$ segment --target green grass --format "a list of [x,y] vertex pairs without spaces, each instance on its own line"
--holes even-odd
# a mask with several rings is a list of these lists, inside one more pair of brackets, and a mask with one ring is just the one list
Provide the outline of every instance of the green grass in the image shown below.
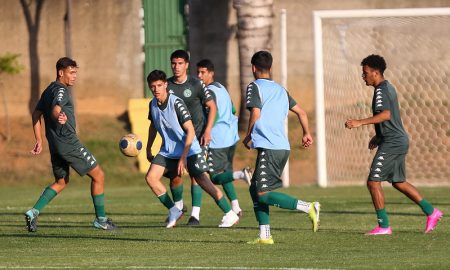
[[[436,230],[428,235],[423,234],[425,218],[419,208],[390,187],[386,188],[387,206],[394,234],[390,236],[367,237],[363,234],[375,225],[376,219],[366,189],[362,187],[345,187],[322,189],[315,187],[293,187],[283,191],[306,200],[318,200],[322,203],[321,224],[319,232],[313,233],[306,215],[271,207],[271,223],[275,246],[255,246],[244,243],[259,235],[247,189],[243,183],[238,183],[237,188],[244,216],[236,227],[229,229],[217,229],[222,215],[210,197],[204,196],[200,227],[192,228],[185,226],[187,216],[180,220],[180,225],[173,229],[165,229],[163,222],[167,213],[140,177],[129,183],[120,182],[108,185],[106,189],[106,210],[121,229],[115,233],[92,229],[93,212],[88,181],[75,181],[44,210],[40,217],[38,232],[32,234],[25,231],[23,212],[33,205],[42,190],[35,186],[1,187],[0,195],[0,268],[25,268],[30,267],[43,268],[119,268],[134,267],[160,269],[174,268],[209,269],[281,269],[285,268],[344,269],[450,269],[449,253],[450,227],[445,217],[440,223]],[[445,213],[450,213],[450,188],[421,188],[426,197]],[[185,201],[190,202],[189,190],[186,186]]]

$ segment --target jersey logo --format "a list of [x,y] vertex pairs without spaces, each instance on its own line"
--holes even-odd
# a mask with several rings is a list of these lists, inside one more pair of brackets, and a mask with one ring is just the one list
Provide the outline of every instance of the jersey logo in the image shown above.
[[190,97],[192,95],[192,91],[190,89],[186,89],[183,91],[183,95],[186,97]]

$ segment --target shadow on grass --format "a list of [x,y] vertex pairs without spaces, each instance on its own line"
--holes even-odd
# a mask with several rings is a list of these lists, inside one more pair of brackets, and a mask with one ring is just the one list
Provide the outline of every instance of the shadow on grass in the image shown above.
[[[26,234],[16,234],[0,235],[0,238],[8,238],[12,237],[34,239],[32,238],[45,239],[80,239],[103,240],[123,241],[140,242],[144,242],[165,243],[163,244],[172,243],[197,243],[220,244],[228,243],[241,244],[246,242],[244,241],[221,241],[217,239],[211,240],[212,241],[206,240],[178,240],[162,239],[140,238],[119,237],[115,236],[107,237],[109,236],[98,236],[76,235],[44,235],[36,233],[31,234],[30,232]],[[116,230],[117,231],[111,232],[115,234],[120,233],[120,230]]]

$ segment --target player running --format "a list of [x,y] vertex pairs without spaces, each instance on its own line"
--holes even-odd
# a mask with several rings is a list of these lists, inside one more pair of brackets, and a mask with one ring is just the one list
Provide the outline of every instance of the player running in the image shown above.
[[390,182],[394,187],[420,206],[422,210],[427,216],[427,220],[425,233],[431,232],[436,226],[443,213],[438,209],[433,207],[427,200],[423,198],[415,187],[406,181],[405,172],[405,159],[409,146],[409,139],[401,121],[399,105],[395,88],[384,77],[384,72],[386,68],[386,63],[383,57],[376,55],[369,55],[361,61],[362,71],[362,77],[367,86],[373,86],[374,90],[372,102],[372,108],[373,116],[365,119],[348,119],[345,123],[345,127],[349,129],[358,127],[365,125],[374,124],[376,135],[371,138],[368,145],[369,150],[379,147],[373,159],[367,182],[367,186],[371,195],[373,204],[375,208],[379,225],[365,235],[388,235],[392,234],[392,230],[389,224],[388,216],[385,208],[385,202],[383,190],[381,184],[384,180]]

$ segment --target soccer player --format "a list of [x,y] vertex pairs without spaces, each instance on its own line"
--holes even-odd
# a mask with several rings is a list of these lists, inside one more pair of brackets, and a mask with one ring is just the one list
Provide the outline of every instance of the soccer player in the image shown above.
[[360,126],[374,124],[376,135],[371,138],[368,145],[369,150],[379,147],[373,159],[367,182],[367,186],[372,198],[378,220],[378,225],[366,235],[379,235],[392,234],[392,232],[385,207],[385,202],[383,190],[381,184],[384,180],[390,182],[394,187],[420,206],[423,211],[427,216],[427,221],[425,233],[431,232],[436,226],[443,213],[438,209],[433,207],[427,200],[423,198],[415,187],[406,181],[405,176],[405,159],[409,145],[409,140],[401,120],[396,90],[384,77],[384,72],[386,68],[386,63],[383,57],[376,55],[369,55],[361,61],[362,71],[362,77],[367,86],[373,86],[374,90],[372,102],[372,108],[373,116],[362,119],[348,119],[345,123],[345,127],[349,129],[360,127]]
[[208,151],[207,160],[209,167],[209,174],[213,183],[217,185],[221,185],[232,205],[232,210],[240,216],[242,215],[242,210],[239,205],[235,189],[233,184],[234,176],[241,176],[236,179],[243,179],[249,182],[251,178],[249,169],[245,168],[241,171],[233,172],[233,159],[236,147],[236,144],[239,139],[238,132],[238,118],[234,115],[236,110],[233,105],[229,94],[226,88],[221,84],[214,81],[214,64],[208,59],[203,59],[197,63],[197,76],[207,87],[213,97],[217,107],[217,113],[211,133],[211,140]]
[[309,214],[314,233],[318,230],[319,223],[320,203],[316,202],[305,202],[274,190],[282,186],[281,175],[290,153],[290,145],[285,130],[284,124],[289,110],[295,113],[303,130],[302,144],[306,148],[312,144],[313,140],[309,130],[306,112],[294,101],[285,88],[275,82],[271,78],[272,55],[266,51],[259,51],[253,55],[251,61],[252,69],[255,80],[248,85],[246,95],[246,106],[250,113],[248,130],[243,143],[247,149],[253,148],[257,150],[257,159],[249,191],[254,205],[254,210],[260,229],[260,237],[248,244],[274,244],[270,231],[269,210],[270,205],[286,209],[301,211]]
[[43,115],[45,123],[45,130],[51,156],[51,160],[55,182],[46,188],[34,206],[25,213],[26,225],[29,232],[36,232],[38,216],[44,207],[58,194],[63,191],[69,182],[69,167],[71,167],[81,176],[88,175],[91,179],[91,194],[93,201],[96,217],[93,223],[94,228],[106,230],[113,230],[117,228],[106,215],[104,207],[104,173],[100,166],[92,154],[79,140],[76,133],[76,125],[73,101],[69,91],[68,87],[74,85],[77,75],[78,67],[75,61],[67,57],[63,57],[58,60],[56,64],[56,71],[57,75],[56,80],[50,84],[42,94],[40,99],[32,115],[33,128],[36,142],[31,154],[38,155],[42,152],[41,118]]
[[[196,136],[202,148],[204,155],[206,156],[208,145],[211,140],[211,131],[215,117],[217,108],[210,91],[206,89],[200,80],[187,74],[189,66],[189,56],[187,52],[183,50],[176,50],[171,55],[170,59],[173,76],[167,80],[169,92],[182,99],[186,105],[191,115]],[[199,225],[202,196],[202,190],[193,178],[191,178],[192,212],[187,225]],[[181,177],[177,177],[171,180],[170,185],[171,190],[176,206],[183,210],[183,202],[182,198],[183,190],[183,186]]]
[[[168,93],[166,75],[163,71],[155,70],[148,75],[147,80],[149,86],[154,96],[149,105],[149,119],[151,123],[149,127],[149,134],[147,148],[147,157],[151,164],[146,176],[146,180],[149,186],[164,206],[169,209],[168,221],[166,227],[171,228],[175,226],[177,221],[183,214],[182,210],[177,207],[167,193],[165,186],[160,182],[163,175],[171,179],[181,176],[186,169],[191,177],[212,197],[225,214],[219,227],[230,227],[237,223],[239,219],[238,215],[233,211],[220,190],[212,183],[207,174],[209,167],[205,159],[198,141],[196,137],[191,115],[182,99],[172,94]],[[151,147],[155,139],[157,131],[163,140],[159,153],[154,157],[151,152]]]

